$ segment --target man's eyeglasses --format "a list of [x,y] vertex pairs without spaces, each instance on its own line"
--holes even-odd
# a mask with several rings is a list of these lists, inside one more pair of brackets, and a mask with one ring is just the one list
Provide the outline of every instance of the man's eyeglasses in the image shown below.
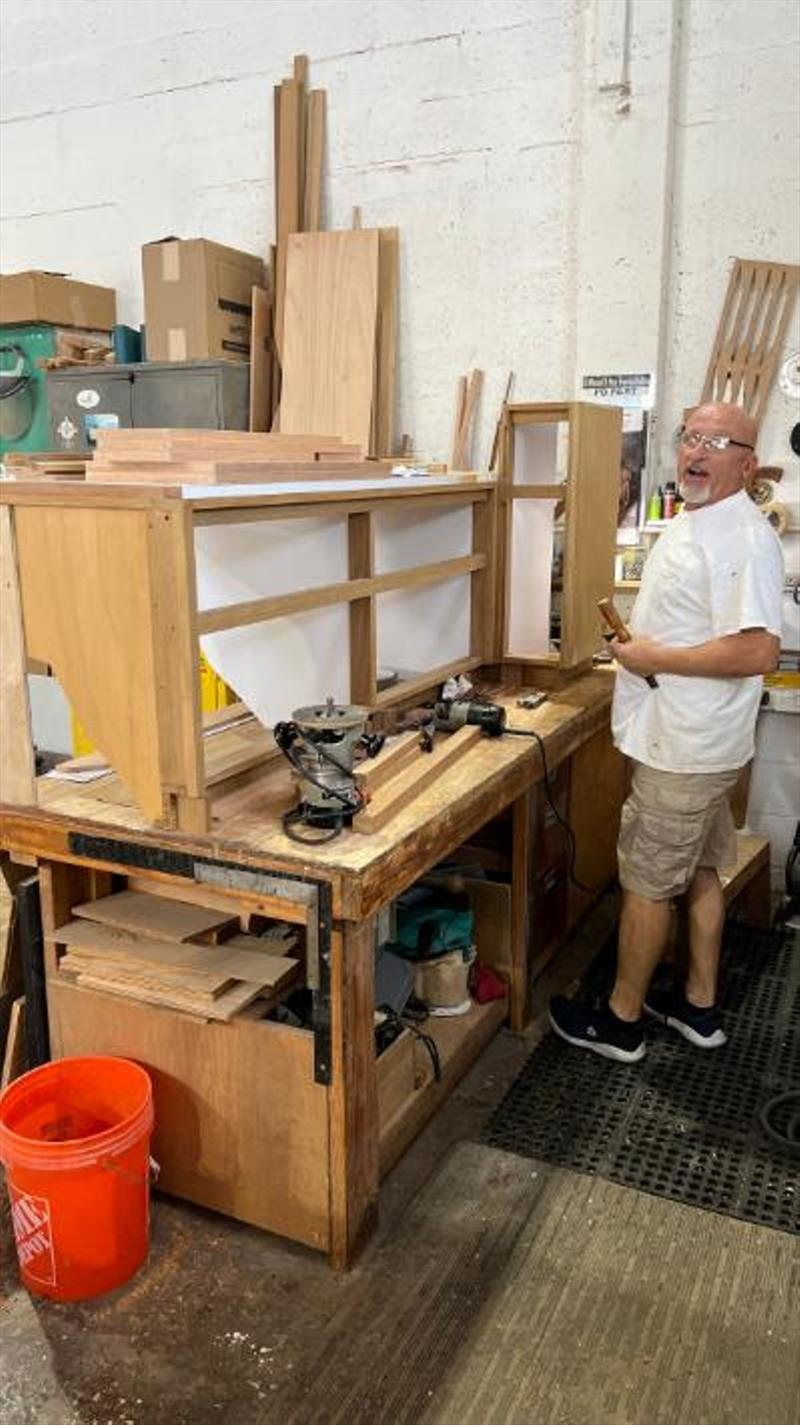
[[698,432],[680,429],[676,437],[676,444],[691,450],[700,449],[707,451],[725,451],[730,445],[754,451],[753,445],[739,441],[727,435],[704,435]]

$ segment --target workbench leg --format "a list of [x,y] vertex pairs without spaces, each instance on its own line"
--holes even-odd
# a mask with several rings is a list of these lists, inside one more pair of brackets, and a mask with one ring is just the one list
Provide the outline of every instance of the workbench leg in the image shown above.
[[747,923],[756,928],[768,929],[772,922],[772,904],[770,862],[768,850],[764,849],[763,862],[759,870],[746,886],[734,903],[742,913]]
[[376,1224],[379,1181],[377,1084],[375,1066],[374,1007],[375,919],[371,918],[333,931],[331,946],[331,1044],[332,1076],[329,1094],[329,1136],[331,1203],[330,1265],[340,1269],[348,1267]]
[[530,896],[531,824],[531,794],[527,791],[513,803],[512,838],[511,970],[509,1017],[511,1030],[518,1033],[523,1032],[529,1017],[528,955],[530,932],[529,900]]

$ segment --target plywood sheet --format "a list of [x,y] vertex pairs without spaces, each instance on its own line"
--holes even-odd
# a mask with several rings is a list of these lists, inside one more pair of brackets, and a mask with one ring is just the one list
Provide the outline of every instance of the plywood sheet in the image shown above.
[[48,989],[53,1057],[85,1053],[122,1055],[140,1061],[153,1079],[155,1118],[153,1154],[161,1166],[159,1188],[324,1250],[329,1241],[329,1198],[327,1088],[314,1082],[314,1036],[287,1026],[233,1020],[231,1024],[208,1023],[164,1009],[156,1012],[146,1006],[54,982]]
[[160,820],[163,810],[160,776],[159,731],[151,634],[147,513],[135,511],[18,507],[15,518],[26,643],[29,655],[50,663],[94,745],[103,750],[150,820]]
[[159,940],[172,940],[185,941],[208,938],[213,933],[237,922],[237,916],[193,904],[127,890],[78,905],[73,908],[75,916]]
[[359,445],[365,452],[369,449],[375,376],[380,233],[376,230],[316,233],[293,233],[288,240],[283,346],[283,375],[280,432],[304,432],[325,429]]

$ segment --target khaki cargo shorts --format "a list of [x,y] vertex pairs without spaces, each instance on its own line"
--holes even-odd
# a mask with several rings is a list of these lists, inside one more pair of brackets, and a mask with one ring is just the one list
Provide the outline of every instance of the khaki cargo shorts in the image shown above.
[[634,761],[631,791],[623,807],[618,845],[619,880],[623,888],[653,900],[670,899],[686,891],[698,867],[716,868],[736,861],[735,831],[729,798],[739,776],[739,770],[694,774],[666,772]]

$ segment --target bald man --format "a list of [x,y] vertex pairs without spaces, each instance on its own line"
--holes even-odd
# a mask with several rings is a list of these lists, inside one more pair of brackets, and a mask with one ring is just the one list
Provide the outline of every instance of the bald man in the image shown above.
[[[632,642],[611,644],[618,666],[612,716],[614,742],[633,762],[631,792],[623,808],[618,848],[619,876],[623,894],[616,982],[608,1001],[592,1006],[558,997],[550,1006],[552,1027],[568,1042],[624,1063],[644,1057],[643,1009],[669,1026],[698,1048],[717,1049],[726,1041],[717,995],[717,977],[725,907],[717,868],[735,859],[735,839],[729,798],[742,767],[751,759],[763,675],[778,665],[783,567],[779,538],[746,494],[745,485],[757,468],[755,425],[737,405],[711,404],[695,409],[678,438],[677,474],[685,509],[667,526],[648,558],[631,622]],[[686,895],[690,936],[687,981],[662,992],[649,985],[667,944],[672,900]],[[656,690],[644,680],[655,674]]]

